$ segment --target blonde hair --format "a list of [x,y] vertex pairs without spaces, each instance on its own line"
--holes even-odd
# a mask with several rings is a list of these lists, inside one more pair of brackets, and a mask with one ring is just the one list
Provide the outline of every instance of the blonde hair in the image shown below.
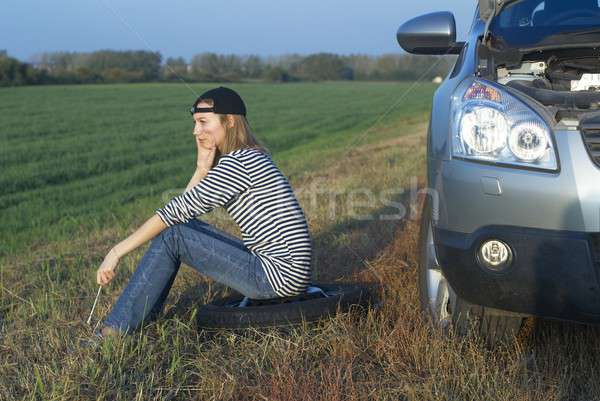
[[[220,122],[225,128],[225,138],[223,146],[223,153],[218,148],[217,150],[212,167],[216,166],[221,155],[232,152],[239,149],[248,148],[256,149],[270,156],[270,152],[255,136],[245,116],[244,115],[230,114],[219,114]],[[211,108],[214,104],[213,99],[203,99],[198,103],[207,103]],[[229,124],[230,120],[232,123],[231,127]]]

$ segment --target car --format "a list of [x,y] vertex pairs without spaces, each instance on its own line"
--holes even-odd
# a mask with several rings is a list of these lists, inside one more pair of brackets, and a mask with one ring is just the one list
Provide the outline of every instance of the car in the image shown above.
[[449,12],[437,12],[414,18],[401,25],[397,32],[397,41],[404,50],[414,54],[457,55],[455,64],[434,94],[427,143],[427,187],[422,211],[419,252],[418,281],[421,307],[436,327],[462,334],[477,332],[491,345],[514,338],[528,316],[592,324],[600,322],[600,49],[600,9],[597,0],[479,0],[465,42],[457,42],[455,17]]

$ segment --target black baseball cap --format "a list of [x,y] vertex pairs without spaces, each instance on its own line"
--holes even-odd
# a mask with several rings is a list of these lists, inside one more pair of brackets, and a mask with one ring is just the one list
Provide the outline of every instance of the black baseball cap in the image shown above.
[[[232,89],[221,86],[220,87],[209,90],[200,95],[194,103],[190,110],[191,114],[202,112],[213,112],[217,114],[231,114],[246,115],[246,108],[244,103],[240,96]],[[198,107],[198,104],[204,99],[213,99],[213,107]]]

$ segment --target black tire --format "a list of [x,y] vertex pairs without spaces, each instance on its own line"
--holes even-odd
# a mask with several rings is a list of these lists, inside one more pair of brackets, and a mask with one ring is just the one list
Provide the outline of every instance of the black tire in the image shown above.
[[[493,347],[500,343],[505,343],[512,340],[519,332],[524,320],[522,315],[472,304],[458,296],[444,277],[438,286],[436,302],[431,302],[428,275],[428,269],[437,266],[436,270],[442,271],[435,255],[435,247],[431,246],[433,239],[429,230],[431,229],[433,209],[431,203],[431,198],[427,197],[424,203],[422,213],[419,243],[418,283],[421,310],[434,327],[448,333],[452,330],[457,335],[463,337],[474,334],[482,339],[488,347]],[[442,295],[447,292],[446,296]]]
[[268,300],[251,300],[247,306],[243,307],[236,306],[245,298],[238,294],[215,300],[199,308],[197,321],[199,327],[209,329],[231,329],[255,327],[278,327],[314,321],[333,316],[338,312],[347,312],[354,306],[368,306],[373,300],[371,292],[365,285],[336,283],[328,284],[316,283],[311,285],[322,289],[331,296],[325,297],[321,294],[304,294],[294,297],[279,298]]

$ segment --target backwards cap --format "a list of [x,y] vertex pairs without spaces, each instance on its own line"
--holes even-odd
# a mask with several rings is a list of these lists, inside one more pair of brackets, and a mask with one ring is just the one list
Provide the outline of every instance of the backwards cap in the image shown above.
[[[221,86],[220,87],[209,90],[200,95],[193,105],[190,111],[192,115],[199,112],[213,112],[217,114],[237,114],[246,116],[246,108],[244,103],[240,96],[232,89]],[[205,99],[213,99],[213,107],[198,107],[198,104]]]

